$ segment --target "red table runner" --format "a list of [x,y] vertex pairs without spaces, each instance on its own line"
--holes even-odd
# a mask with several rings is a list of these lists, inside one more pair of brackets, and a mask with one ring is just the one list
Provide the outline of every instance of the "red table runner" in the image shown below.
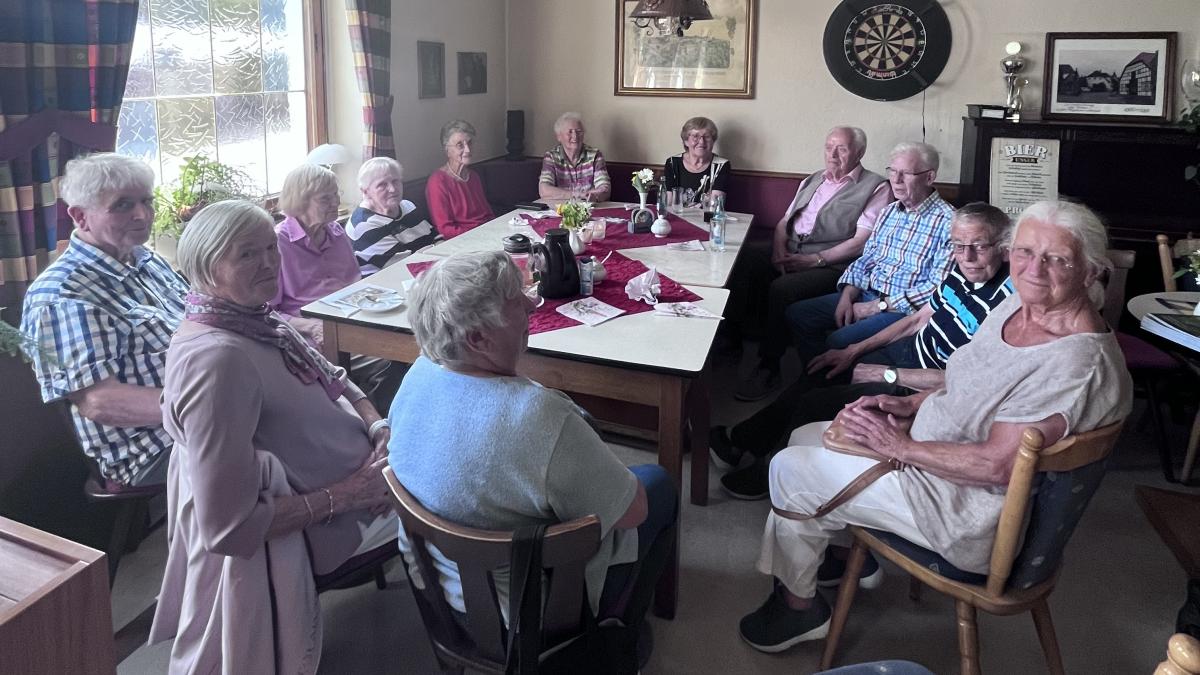
[[[612,306],[622,309],[629,315],[653,310],[652,306],[641,301],[630,299],[625,292],[626,283],[631,279],[649,270],[643,263],[614,252],[605,265],[607,276],[604,281],[594,286],[593,297]],[[556,311],[557,307],[581,298],[582,294],[555,300],[548,299],[530,315],[530,335],[583,324]],[[700,300],[699,296],[659,272],[661,290],[659,297],[659,302],[692,302]],[[407,263],[408,270],[415,277],[433,265],[434,261]],[[611,320],[619,320],[623,314]]]
[[[657,237],[651,233],[629,233],[625,223],[606,223],[606,235],[604,240],[598,241],[594,240],[587,245],[586,254],[602,257],[612,250],[659,246],[667,244],[694,240],[707,241],[710,233],[684,219],[668,212],[667,219],[671,226],[671,233],[665,237]],[[527,214],[521,214],[539,236],[545,237],[545,233],[551,229],[561,227],[561,218],[555,217],[536,219]],[[597,209],[592,212],[593,219],[608,217],[621,218],[627,221],[632,212],[621,207]]]

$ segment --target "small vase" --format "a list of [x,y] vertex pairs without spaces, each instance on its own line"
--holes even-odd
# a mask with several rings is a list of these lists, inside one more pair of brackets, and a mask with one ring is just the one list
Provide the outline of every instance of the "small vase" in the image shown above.
[[640,208],[645,209],[647,205],[648,196],[648,192],[644,191],[639,191],[639,196]]
[[571,228],[569,235],[569,246],[574,255],[580,255],[584,253],[586,249],[586,246],[580,238],[577,230]]
[[660,213],[651,226],[651,233],[655,235],[655,237],[662,238],[667,236],[672,232],[672,227],[663,214]]

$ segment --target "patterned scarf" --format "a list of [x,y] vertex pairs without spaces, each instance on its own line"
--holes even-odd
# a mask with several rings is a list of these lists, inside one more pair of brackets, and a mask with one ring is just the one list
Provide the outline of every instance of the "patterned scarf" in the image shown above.
[[306,385],[318,381],[324,389],[331,400],[336,400],[344,391],[346,387],[342,380],[345,371],[330,363],[291,326],[265,304],[255,308],[248,308],[230,301],[191,290],[185,298],[185,317],[190,321],[227,330],[260,342],[273,345],[281,350],[287,369]]

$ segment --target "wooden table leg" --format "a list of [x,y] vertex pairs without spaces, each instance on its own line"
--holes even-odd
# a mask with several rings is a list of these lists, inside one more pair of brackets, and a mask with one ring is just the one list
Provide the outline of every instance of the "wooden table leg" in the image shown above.
[[[682,457],[685,390],[685,380],[676,378],[663,382],[658,409],[659,430],[659,463],[666,469],[682,496]],[[682,526],[681,521],[675,529],[675,540],[670,562],[664,570],[657,584],[654,601],[654,611],[657,616],[669,619],[674,618],[677,602],[679,566],[679,536]],[[678,517],[682,521],[682,506],[680,502]]]
[[[656,588],[653,605],[654,614],[662,619],[673,620],[676,613],[680,556],[680,534],[682,527],[680,522],[674,529],[673,548],[667,565],[661,575]],[[681,519],[682,513],[677,516]]]
[[688,417],[690,425],[691,477],[691,493],[690,502],[695,505],[706,506],[708,499],[708,484],[709,460],[708,439],[711,413],[710,396],[711,389],[709,372],[707,368],[691,384],[688,395]]
[[321,348],[322,355],[333,364],[340,366],[349,371],[350,365],[350,353],[341,350],[338,341],[338,334],[339,324],[336,322],[327,320],[323,322],[323,342]]

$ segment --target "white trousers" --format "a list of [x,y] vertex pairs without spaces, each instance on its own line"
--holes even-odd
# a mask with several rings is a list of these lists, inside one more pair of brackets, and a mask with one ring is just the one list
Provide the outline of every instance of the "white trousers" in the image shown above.
[[[917,526],[901,487],[897,471],[881,477],[849,501],[822,518],[803,521],[795,521],[780,517],[773,512],[768,515],[757,567],[763,573],[773,575],[792,593],[801,598],[812,598],[816,590],[816,575],[828,545],[850,546],[853,540],[845,529],[850,524],[891,531],[920,546],[931,547]],[[796,429],[789,439],[789,447],[779,452],[770,463],[770,493],[772,504],[782,509],[810,514],[858,476],[875,464],[875,460],[826,450],[822,444],[822,434],[830,422],[816,422]]]

